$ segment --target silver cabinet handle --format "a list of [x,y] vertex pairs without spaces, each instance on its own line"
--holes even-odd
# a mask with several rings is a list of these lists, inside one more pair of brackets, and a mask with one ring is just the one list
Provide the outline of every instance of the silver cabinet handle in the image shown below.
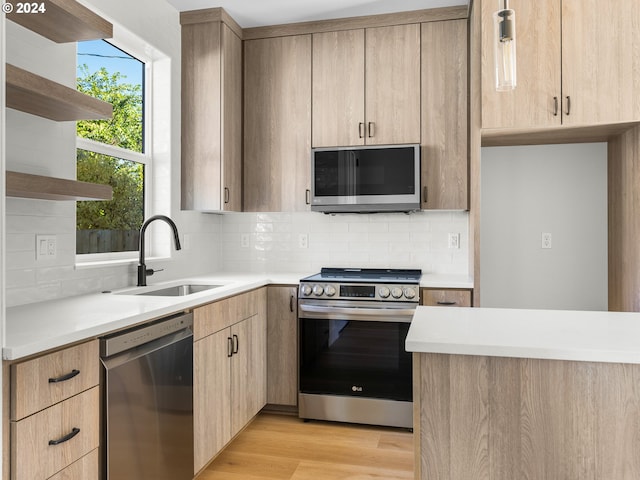
[[450,306],[455,305],[458,303],[454,301],[437,301],[437,305],[444,306]]
[[568,116],[570,115],[571,105],[571,103],[570,96],[566,96],[567,103],[567,107],[566,114]]
[[428,202],[428,190],[427,186],[424,186],[423,189],[423,203],[427,204]]
[[311,203],[311,193],[310,189],[306,189],[305,194],[305,201],[306,205],[310,205]]
[[364,138],[364,129],[365,125],[364,122],[359,122],[358,126],[358,130],[359,138]]
[[224,203],[227,204],[229,203],[230,199],[230,191],[228,187],[224,187]]
[[371,138],[374,136],[374,131],[375,123],[373,122],[368,122],[368,137]]
[[554,103],[554,111],[553,116],[557,116],[559,111],[559,106],[558,97],[556,96],[553,97]]

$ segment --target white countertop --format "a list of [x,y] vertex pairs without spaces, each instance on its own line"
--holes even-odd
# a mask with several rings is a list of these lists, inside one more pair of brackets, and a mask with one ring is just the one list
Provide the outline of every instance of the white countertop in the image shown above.
[[[101,293],[78,296],[7,308],[6,314],[6,324],[5,345],[2,351],[4,360],[13,360],[95,337],[157,318],[270,284],[295,285],[305,274],[234,274],[221,273],[204,276],[191,277],[141,288],[131,287],[112,293]],[[122,294],[122,292],[152,290],[164,286],[170,286],[186,283],[223,285],[222,287],[181,297],[166,297]]]
[[[78,296],[7,308],[6,321],[5,346],[2,351],[4,360],[14,360],[77,342],[93,338],[157,318],[234,295],[269,284],[296,285],[301,279],[315,272],[268,274],[242,273],[227,273],[223,272],[160,283],[143,288],[147,290],[187,283],[224,285],[215,289],[180,297],[166,297],[122,294],[129,291],[145,291],[141,288],[131,287],[112,293],[101,293]],[[423,274],[421,288],[472,288],[472,281],[465,275],[456,275]]]
[[640,313],[601,312],[593,311],[569,311],[445,307],[418,307],[406,340],[406,351],[415,352],[563,360],[640,364]]

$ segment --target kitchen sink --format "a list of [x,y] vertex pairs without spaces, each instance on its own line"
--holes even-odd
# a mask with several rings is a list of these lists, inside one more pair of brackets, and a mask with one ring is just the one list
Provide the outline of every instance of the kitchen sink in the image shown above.
[[158,296],[184,296],[205,291],[223,286],[224,285],[214,285],[192,284],[183,284],[174,286],[161,288],[153,290],[138,293],[134,292],[126,292],[135,295]]

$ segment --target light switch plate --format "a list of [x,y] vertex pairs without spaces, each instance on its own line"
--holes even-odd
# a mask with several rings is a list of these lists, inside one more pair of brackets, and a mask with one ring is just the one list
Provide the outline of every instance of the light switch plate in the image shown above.
[[49,260],[57,258],[57,239],[55,235],[36,235],[36,260]]
[[460,233],[449,233],[448,236],[448,248],[451,249],[459,249],[460,247]]

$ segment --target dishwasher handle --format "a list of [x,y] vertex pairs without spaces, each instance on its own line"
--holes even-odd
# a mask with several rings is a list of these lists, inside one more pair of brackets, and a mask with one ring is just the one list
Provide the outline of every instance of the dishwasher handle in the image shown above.
[[300,317],[318,319],[341,320],[355,320],[374,321],[404,323],[411,323],[416,308],[373,308],[351,307],[339,307],[329,306],[307,305],[299,305],[300,311]]

